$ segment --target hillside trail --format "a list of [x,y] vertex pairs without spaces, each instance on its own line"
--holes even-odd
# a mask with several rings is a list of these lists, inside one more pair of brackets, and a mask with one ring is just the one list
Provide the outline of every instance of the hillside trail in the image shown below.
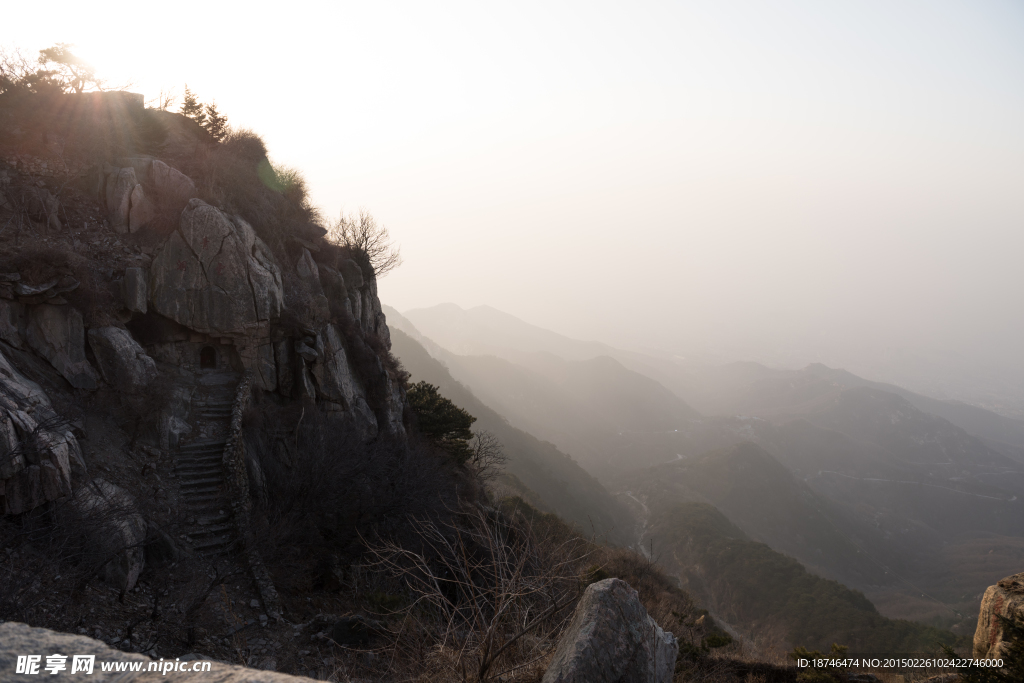
[[241,379],[238,373],[216,370],[206,370],[199,376],[198,385],[192,400],[193,430],[196,437],[179,447],[174,455],[174,471],[179,484],[179,498],[186,521],[185,540],[195,553],[205,556],[223,556],[233,551],[237,537],[232,518],[232,510],[225,480],[224,453],[229,432],[231,413],[237,387]]
[[[643,498],[643,493],[639,497],[631,491],[625,491],[621,493],[633,503],[628,506],[633,509],[634,515],[637,520],[636,537],[636,548],[648,562],[657,563],[661,557],[660,553],[656,554],[653,541],[645,545],[645,538],[649,531],[650,510]],[[715,611],[706,605],[702,605],[715,622],[734,639],[744,641],[745,647],[750,648],[749,654],[756,656],[759,651],[750,639],[745,637],[742,632],[726,621]],[[686,584],[681,573],[674,573],[662,564],[662,568],[667,574],[676,578],[677,583],[680,587]],[[684,566],[676,551],[672,550],[672,557],[677,567]]]

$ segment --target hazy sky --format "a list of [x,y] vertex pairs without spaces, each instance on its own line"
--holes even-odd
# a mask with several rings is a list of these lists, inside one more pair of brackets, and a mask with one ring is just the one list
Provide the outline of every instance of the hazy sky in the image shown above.
[[331,214],[366,207],[387,225],[402,248],[405,264],[381,282],[382,299],[401,310],[451,301],[467,307],[486,303],[562,333],[619,343],[721,350],[736,356],[854,364],[853,356],[903,348],[1020,362],[1024,325],[1024,3],[1016,1],[707,2],[310,3],[15,3],[5,7],[0,42],[34,51],[58,41],[70,42],[113,81],[130,77],[148,97],[186,82],[203,100],[215,99],[231,123],[263,133],[276,161],[304,169],[317,202]]

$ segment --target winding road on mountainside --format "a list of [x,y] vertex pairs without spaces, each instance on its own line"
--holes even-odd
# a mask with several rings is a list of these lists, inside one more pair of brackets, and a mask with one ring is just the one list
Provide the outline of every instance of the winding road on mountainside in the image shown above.
[[[638,522],[636,532],[638,551],[650,562],[654,563],[658,560],[652,556],[653,546],[645,549],[644,542],[650,516],[650,510],[644,501],[634,495],[632,491],[624,491],[624,495],[639,506],[641,513],[636,515]],[[732,637],[737,640],[743,640],[757,653],[757,648],[734,627],[723,619],[720,615],[710,608],[703,606],[715,622]],[[682,567],[683,563],[674,550],[672,555],[677,567]],[[666,568],[666,573],[675,577],[681,587],[683,583],[682,575],[669,573]],[[704,589],[706,593],[710,594],[710,590],[705,584]]]

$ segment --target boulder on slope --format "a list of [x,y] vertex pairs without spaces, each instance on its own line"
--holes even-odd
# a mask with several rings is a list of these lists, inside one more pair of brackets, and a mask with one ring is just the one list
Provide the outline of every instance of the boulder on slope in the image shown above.
[[679,646],[673,635],[662,630],[647,613],[636,592],[624,581],[612,578],[597,582],[588,586],[574,613],[571,623],[563,634],[550,664],[542,679],[543,683],[671,683]]
[[982,599],[973,645],[973,658],[978,659],[998,659],[1006,657],[1008,644],[1004,639],[1004,629],[999,617],[1024,623],[1024,573],[1018,573],[1001,580],[986,590]]

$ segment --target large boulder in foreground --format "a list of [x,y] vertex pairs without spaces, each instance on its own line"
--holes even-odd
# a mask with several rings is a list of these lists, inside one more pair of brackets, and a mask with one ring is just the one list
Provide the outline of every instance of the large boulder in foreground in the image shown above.
[[591,584],[586,590],[542,680],[543,683],[671,683],[679,645],[673,634],[663,631],[648,614],[639,599],[637,592],[622,580],[613,578]]
[[[95,683],[152,683],[172,680],[176,683],[312,683],[312,679],[274,672],[257,670],[210,660],[209,670],[197,671],[186,670],[199,663],[203,669],[207,664],[200,659],[190,661],[170,659],[164,662],[156,661],[145,655],[112,649],[102,642],[88,637],[58,632],[14,622],[0,623],[0,671],[6,681],[37,681],[50,678],[51,674],[45,670],[48,656],[57,653],[68,655],[66,662],[67,669],[53,678],[88,681]],[[41,656],[37,671],[33,674],[16,674],[19,656]],[[93,671],[89,674],[82,672],[71,674],[74,655],[95,656]],[[103,672],[99,662],[126,662],[139,663],[141,671]],[[147,670],[151,663],[155,666],[166,666],[167,670]],[[179,670],[175,671],[171,669],[176,663]]]
[[973,645],[973,658],[978,659],[999,659],[1005,657],[1008,644],[1004,639],[1004,629],[998,616],[1014,621],[1024,621],[1024,573],[1019,573],[1003,579],[986,590],[982,600]]
[[138,393],[152,382],[158,376],[155,362],[136,341],[127,330],[111,326],[91,329],[88,333],[89,342],[104,380],[109,384],[119,390],[128,393]]
[[195,331],[216,336],[234,337],[251,334],[260,326],[279,316],[283,305],[283,288],[281,275],[268,247],[256,236],[251,226],[238,217],[230,215],[198,199],[192,199],[182,212],[178,229],[172,233],[153,262],[150,272],[149,291],[150,303],[155,311]]

